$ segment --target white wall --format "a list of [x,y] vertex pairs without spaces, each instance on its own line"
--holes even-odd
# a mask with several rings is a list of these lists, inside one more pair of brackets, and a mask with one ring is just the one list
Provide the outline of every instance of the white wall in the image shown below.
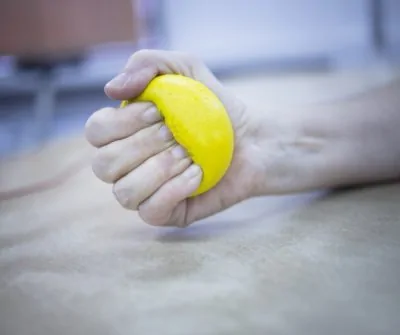
[[194,52],[210,63],[233,62],[255,58],[297,56],[306,56],[355,50],[365,50],[369,45],[368,13],[365,0],[210,0],[163,0],[164,4],[166,32],[170,48]]

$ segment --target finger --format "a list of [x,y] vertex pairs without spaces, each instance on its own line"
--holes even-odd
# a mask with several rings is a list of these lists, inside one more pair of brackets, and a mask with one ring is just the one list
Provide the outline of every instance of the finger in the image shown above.
[[202,177],[202,172],[199,166],[193,164],[182,173],[169,181],[162,186],[150,197],[138,206],[139,214],[144,221],[150,224],[159,226],[164,225],[172,225],[182,227],[186,225],[186,211],[182,202],[190,196],[200,185]]
[[148,102],[139,102],[131,104],[126,107],[121,109],[109,108],[100,109],[91,116],[86,123],[85,128],[85,134],[88,141],[95,147],[101,147],[114,141],[125,138],[146,127],[162,120],[161,114],[153,104]]
[[105,86],[104,90],[107,96],[113,99],[120,100],[126,100],[135,98],[140,95],[149,83],[158,73],[156,66],[147,66],[139,70],[135,71],[132,69],[126,70],[118,75]]
[[119,180],[114,184],[113,191],[115,196],[120,204],[125,208],[133,210],[136,210],[139,204],[154,193],[160,186],[170,179],[182,172],[189,166],[191,161],[184,150],[178,144],[152,157],[147,160],[137,168],[124,177]]
[[171,51],[159,50],[140,50],[131,56],[122,72],[108,83],[105,85],[105,93],[111,98],[121,100],[136,98],[156,75],[176,73],[193,77],[190,68],[195,62],[195,57],[184,53]]
[[172,134],[162,121],[156,124],[141,130],[133,135],[127,138],[113,142],[97,150],[97,152],[93,160],[92,167],[93,171],[98,178],[107,183],[113,183],[137,167],[149,158],[163,151],[175,143]]

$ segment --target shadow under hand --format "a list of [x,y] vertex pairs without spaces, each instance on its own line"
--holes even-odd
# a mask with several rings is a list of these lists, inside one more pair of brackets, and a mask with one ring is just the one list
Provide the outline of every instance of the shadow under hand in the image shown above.
[[155,240],[164,243],[174,243],[178,242],[199,243],[212,239],[217,239],[230,234],[239,234],[254,229],[260,229],[260,225],[279,229],[280,223],[279,217],[286,216],[300,208],[311,206],[325,197],[325,193],[317,192],[291,196],[267,197],[261,197],[238,204],[232,208],[206,219],[197,222],[186,228],[169,228],[164,227],[157,229],[155,236]]

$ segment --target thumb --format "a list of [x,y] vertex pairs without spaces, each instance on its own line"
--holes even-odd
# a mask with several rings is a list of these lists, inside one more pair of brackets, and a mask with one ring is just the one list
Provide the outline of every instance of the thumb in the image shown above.
[[105,93],[112,99],[122,100],[133,99],[140,95],[152,79],[158,75],[165,74],[175,74],[190,75],[191,60],[189,56],[176,52],[157,50],[140,50],[131,56],[122,72],[105,85]]
[[154,77],[164,74],[179,74],[193,78],[198,80],[216,92],[221,90],[221,86],[219,82],[204,64],[191,55],[184,53],[172,51],[156,50],[140,50],[131,56],[122,72],[105,85],[105,92],[111,99],[124,100],[133,99],[140,95]]
[[131,69],[126,69],[118,75],[105,85],[104,91],[109,98],[117,100],[124,100],[133,99],[140,95],[146,87],[151,80],[158,74],[158,70],[155,66],[151,67],[150,66],[146,66],[135,70]]

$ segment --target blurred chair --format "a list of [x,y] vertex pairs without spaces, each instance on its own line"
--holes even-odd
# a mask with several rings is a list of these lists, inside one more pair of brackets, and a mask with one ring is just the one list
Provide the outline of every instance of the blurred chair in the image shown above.
[[40,136],[48,135],[53,114],[56,94],[55,87],[55,70],[66,65],[79,65],[85,58],[85,53],[87,49],[97,45],[118,42],[137,42],[140,35],[139,17],[137,11],[137,0],[71,0],[65,1],[43,0],[1,0],[0,8],[0,54],[15,56],[16,62],[17,77],[28,72],[35,72],[35,98],[34,113],[38,125],[37,132]]

